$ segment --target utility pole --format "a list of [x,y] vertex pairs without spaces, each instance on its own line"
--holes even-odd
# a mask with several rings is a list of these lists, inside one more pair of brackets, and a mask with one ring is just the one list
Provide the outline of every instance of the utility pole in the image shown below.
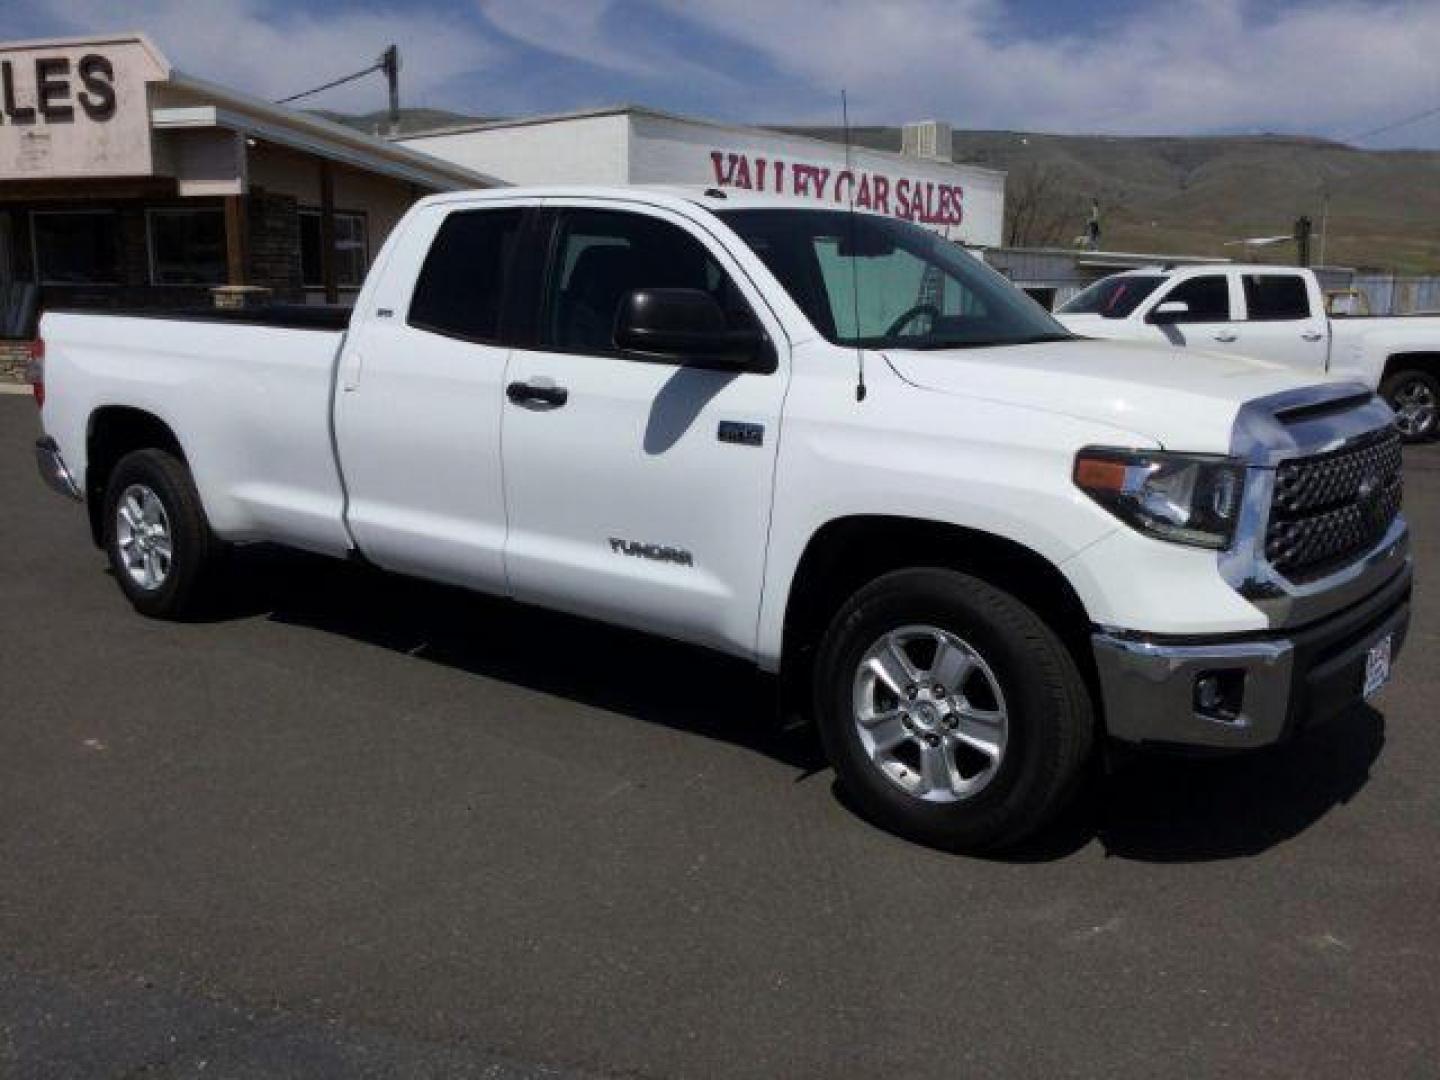
[[1308,215],[1302,215],[1294,224],[1294,236],[1297,248],[1297,256],[1299,265],[1306,267],[1311,265],[1311,239],[1313,231],[1313,224]]
[[1330,201],[1330,195],[1327,182],[1322,187],[1322,219],[1320,232],[1319,255],[1319,265],[1326,266],[1326,245],[1328,230],[1328,212]]
[[399,79],[400,61],[397,45],[391,44],[382,54],[379,66],[387,80],[389,99],[389,129],[388,134],[392,137],[398,134],[400,118],[399,91]]

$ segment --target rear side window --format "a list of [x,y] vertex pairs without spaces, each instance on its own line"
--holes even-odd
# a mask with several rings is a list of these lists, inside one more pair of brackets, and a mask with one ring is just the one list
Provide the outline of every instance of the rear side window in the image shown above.
[[413,327],[468,340],[485,342],[498,340],[507,269],[512,261],[524,213],[520,208],[455,211],[442,224],[421,269],[408,314],[408,322]]
[[1304,279],[1296,275],[1247,275],[1243,277],[1248,316],[1251,321],[1292,321],[1308,319],[1311,315],[1308,294]]
[[1178,285],[1162,298],[1161,302],[1185,302],[1190,310],[1172,321],[1179,322],[1225,322],[1231,319],[1228,281],[1224,275],[1209,275],[1192,278]]

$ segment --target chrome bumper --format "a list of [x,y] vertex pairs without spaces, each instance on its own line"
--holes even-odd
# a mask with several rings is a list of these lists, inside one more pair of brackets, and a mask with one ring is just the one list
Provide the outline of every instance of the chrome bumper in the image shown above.
[[[1092,637],[1109,735],[1125,741],[1190,747],[1248,749],[1277,743],[1306,725],[1340,713],[1361,701],[1366,656],[1372,646],[1392,635],[1392,658],[1398,656],[1409,625],[1412,570],[1408,559],[1398,574],[1361,602],[1330,618],[1284,635],[1175,641],[1112,631],[1099,631]],[[1198,684],[1208,676],[1220,702],[1206,705]]]
[[64,462],[57,445],[52,438],[44,437],[37,441],[35,448],[37,466],[42,478],[52,490],[78,501],[83,501],[83,495]]

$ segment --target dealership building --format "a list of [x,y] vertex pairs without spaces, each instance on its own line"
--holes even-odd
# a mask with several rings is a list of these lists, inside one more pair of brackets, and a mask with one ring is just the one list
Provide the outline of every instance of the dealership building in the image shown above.
[[989,247],[1002,242],[1005,173],[951,161],[950,126],[930,121],[905,126],[904,153],[845,147],[840,143],[781,131],[696,120],[632,105],[597,110],[452,127],[406,136],[400,144],[512,183],[669,184],[742,189],[777,194],[819,205],[860,207],[915,221],[963,244]]
[[285,301],[344,302],[360,284],[372,255],[413,200],[428,193],[494,185],[489,177],[468,167],[182,74],[141,34],[0,44],[0,311],[7,323],[0,330],[16,337],[36,307],[131,307],[209,304],[216,286],[240,299],[251,292]]

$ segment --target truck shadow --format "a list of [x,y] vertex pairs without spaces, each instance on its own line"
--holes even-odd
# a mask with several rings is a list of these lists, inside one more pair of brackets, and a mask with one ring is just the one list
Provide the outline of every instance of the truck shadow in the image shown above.
[[1365,787],[1386,740],[1384,715],[1365,705],[1300,735],[1290,744],[1249,754],[1200,758],[1154,753],[1127,753],[1103,776],[1095,776],[1062,822],[1006,857],[1008,861],[1049,861],[1068,856],[1093,841],[1100,844],[1108,857],[1159,863],[1200,862],[1253,857],[1302,833],[1334,809],[1347,803]]
[[[739,660],[636,632],[334,561],[267,549],[250,549],[239,557],[232,588],[214,615],[219,620],[258,616],[339,635],[475,674],[761,753],[795,770],[797,783],[829,770],[811,726],[785,722],[780,713],[778,683]],[[1192,862],[1251,857],[1296,836],[1362,790],[1385,743],[1384,717],[1364,706],[1311,731],[1284,747],[1248,755],[1201,759],[1153,754],[1129,754],[1102,776],[1099,769],[1058,823],[1023,846],[998,857],[1007,862],[1047,862],[1069,858],[1095,842],[1111,857],[1148,862]]]
[[807,728],[782,725],[778,717],[778,681],[742,661],[658,637],[432,583],[291,552],[254,547],[239,553],[230,586],[213,615],[216,620],[258,616],[335,634],[473,674],[754,750],[810,776],[826,767],[818,743]]

